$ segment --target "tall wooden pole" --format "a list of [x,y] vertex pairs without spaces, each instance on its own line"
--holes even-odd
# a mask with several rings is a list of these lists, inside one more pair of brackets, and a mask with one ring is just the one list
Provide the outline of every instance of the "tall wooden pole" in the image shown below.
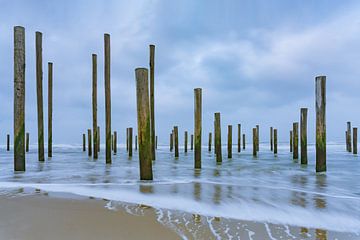
[[308,163],[307,152],[307,115],[308,109],[306,108],[301,108],[300,125],[300,132],[301,150],[301,164],[306,164]]
[[245,150],[246,143],[245,138],[245,134],[243,134],[242,136],[243,140],[242,138],[243,142],[242,140],[243,144],[243,150]]
[[14,171],[25,171],[25,29],[19,25],[14,28]]
[[212,138],[212,134],[210,131],[209,135],[208,144],[208,151],[211,152],[211,148]]
[[129,130],[129,157],[132,157],[133,153],[133,128],[130,127]]
[[26,152],[29,152],[29,133],[26,133]]
[[215,139],[215,147],[216,159],[217,163],[221,163],[222,161],[222,157],[221,140],[221,128],[220,113],[218,112],[214,114],[215,120],[215,127],[214,131]]
[[184,136],[184,152],[187,153],[188,138],[188,133],[189,132],[185,131]]
[[155,120],[154,101],[154,77],[155,57],[155,45],[151,45],[149,46],[150,50],[150,63],[149,61],[150,69],[150,109],[151,121],[150,119],[151,125],[151,148],[152,160],[155,160],[156,156],[155,151]]
[[259,138],[260,140],[259,131],[259,125],[256,125],[256,151],[259,151]]
[[92,107],[93,127],[93,140],[94,138],[93,145],[94,152],[93,156],[95,160],[96,159],[98,158],[98,151],[99,145],[98,140],[98,136],[97,127],[98,129],[97,120],[97,56],[96,54],[92,54]]
[[178,142],[178,126],[174,126],[174,138],[175,152],[175,156],[176,158],[179,157],[179,153]]
[[137,125],[138,133],[139,152],[140,174],[140,180],[153,180],[152,165],[151,147],[150,112],[149,95],[148,70],[145,68],[138,68],[135,70],[136,80],[136,85],[137,107],[137,119],[138,127]]
[[48,157],[51,158],[52,156],[52,122],[53,104],[53,64],[54,63],[50,62],[48,64]]
[[10,136],[11,135],[7,134],[7,151],[10,151]]
[[270,150],[273,151],[273,127],[270,127]]
[[232,158],[232,125],[228,125],[228,142],[227,146],[228,154],[228,158]]
[[83,152],[87,151],[86,150],[86,134],[83,134]]
[[241,152],[241,124],[238,124],[238,134],[237,138],[238,136],[237,140],[237,144],[238,152]]
[[298,147],[298,133],[299,125],[298,127],[299,123],[298,122],[294,122],[296,123],[293,123],[293,159],[298,159],[298,152],[299,154]]
[[257,128],[253,128],[253,132],[252,130],[253,134],[253,156],[256,156],[257,154],[257,145],[256,141],[257,135]]
[[348,138],[347,136],[348,142],[348,152],[352,152],[352,148],[351,144],[352,146],[351,139],[352,134],[351,131],[351,122],[349,122],[351,121],[347,122],[347,130]]
[[293,132],[294,131],[290,130],[290,152],[293,152]]
[[274,129],[274,133],[273,131],[274,135],[274,154],[277,154],[277,129]]
[[353,128],[353,154],[357,154],[357,128]]
[[105,62],[104,67],[105,89],[105,116],[106,130],[105,128],[106,134],[106,162],[107,164],[111,164],[111,97],[110,76],[110,35],[108,34],[104,34],[104,55]]
[[326,171],[326,76],[319,76],[315,78],[316,88],[315,94],[316,96],[316,154],[316,172],[321,172]]
[[202,89],[200,88],[195,88],[194,91],[194,127],[195,125],[194,132],[194,140],[195,145],[194,160],[194,165],[197,169],[201,168],[201,150],[202,138],[201,140],[202,132]]
[[117,153],[117,131],[114,131],[113,136],[114,139],[112,140],[114,141],[113,143],[114,147],[113,145],[113,149],[115,156]]
[[92,154],[92,140],[91,142],[92,137],[91,134],[92,136],[91,131],[91,129],[88,129],[88,156],[91,156]]
[[43,114],[43,90],[42,85],[43,79],[42,58],[42,33],[40,32],[36,32],[36,69],[37,101],[37,107],[38,129],[38,160],[40,161],[44,161],[44,135]]

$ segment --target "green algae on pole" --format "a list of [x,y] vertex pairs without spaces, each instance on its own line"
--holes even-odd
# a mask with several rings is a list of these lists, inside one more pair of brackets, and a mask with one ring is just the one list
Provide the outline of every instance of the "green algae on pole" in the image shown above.
[[[14,28],[14,171],[25,171],[25,29],[19,25]],[[10,140],[8,137],[8,152],[9,150],[9,144]]]
[[238,152],[241,152],[241,124],[238,124],[238,135],[237,144]]
[[10,151],[10,136],[11,135],[7,134],[7,151]]
[[26,152],[29,152],[29,133],[26,133]]
[[257,128],[253,128],[252,130],[253,136],[253,156],[256,156],[257,154],[257,144],[256,140],[257,136]]
[[273,132],[274,136],[274,154],[277,154],[277,129],[272,130],[275,132]]
[[135,70],[136,80],[136,86],[137,108],[137,123],[138,135],[139,153],[140,175],[140,180],[153,180],[152,166],[151,145],[150,113],[149,94],[148,71],[146,68],[138,68]]
[[133,128],[129,128],[129,149],[128,153],[129,157],[132,157],[133,153],[133,139],[132,141],[133,137]]
[[270,150],[273,151],[273,127],[270,127]]
[[357,154],[357,128],[353,128],[353,154]]
[[114,155],[118,154],[117,153],[117,131],[114,131],[113,136],[113,147]]
[[301,164],[306,164],[308,163],[307,150],[307,115],[308,109],[306,108],[301,108],[300,125],[300,136],[301,154]]
[[290,152],[293,152],[293,132],[294,131],[290,130]]
[[298,159],[298,152],[299,154],[298,147],[298,134],[299,124],[298,122],[294,122],[293,125],[293,159]]
[[211,152],[211,148],[212,138],[212,134],[210,131],[209,135],[208,144],[208,151]]
[[178,140],[178,126],[174,126],[174,134],[173,132],[174,140],[175,156],[176,158],[179,157],[179,153]]
[[185,131],[184,136],[184,152],[187,153],[188,138],[188,133],[189,132]]
[[228,125],[228,142],[227,146],[228,154],[228,158],[232,158],[232,125]]
[[347,122],[347,146],[348,152],[352,152],[352,148],[351,144],[352,146],[351,139],[352,134],[351,131],[351,122],[349,122],[351,121]]
[[91,140],[92,138],[91,129],[88,129],[88,156],[91,156],[92,154],[92,145],[91,147],[92,143]]
[[152,160],[155,160],[156,156],[155,151],[155,120],[154,101],[154,77],[155,57],[155,45],[151,45],[149,46],[150,50],[150,59],[149,63],[150,71],[150,112],[151,120],[150,118],[151,130],[151,148]]
[[49,158],[52,157],[52,122],[53,104],[53,64],[52,62],[48,62],[48,156]]
[[197,169],[201,168],[201,152],[202,138],[201,140],[202,132],[202,89],[200,88],[195,88],[194,91],[194,127],[195,125],[194,132],[194,143],[195,147],[194,158],[194,165]]
[[326,171],[326,76],[319,76],[315,78],[316,91],[315,89],[316,101],[316,139],[316,172],[321,172]]
[[93,143],[93,147],[94,151],[93,158],[96,159],[98,158],[98,145],[97,118],[97,56],[96,54],[92,54],[92,103],[93,131],[93,139],[94,139]]
[[192,133],[191,135],[190,139],[191,137],[190,142],[190,149],[193,150],[194,140],[194,136]]
[[40,32],[36,32],[36,75],[37,97],[37,111],[38,133],[38,160],[40,161],[44,161],[44,133],[43,112],[43,90],[42,85],[43,79],[42,58],[42,33]]
[[83,152],[87,151],[86,150],[86,134],[83,134],[82,140],[83,144]]
[[222,161],[222,157],[221,140],[221,128],[220,113],[218,112],[214,114],[215,120],[215,127],[214,132],[215,142],[214,146],[215,144],[216,161],[217,163],[221,163]]
[[110,76],[110,35],[108,34],[104,34],[104,58],[105,62],[104,67],[105,91],[105,121],[106,129],[105,127],[106,137],[106,144],[105,148],[106,154],[106,163],[109,164],[111,163],[111,97]]

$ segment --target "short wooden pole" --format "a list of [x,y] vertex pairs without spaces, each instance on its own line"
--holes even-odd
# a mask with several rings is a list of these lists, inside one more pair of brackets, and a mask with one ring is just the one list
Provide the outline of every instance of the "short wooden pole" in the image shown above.
[[114,141],[113,143],[114,147],[113,145],[114,149],[113,149],[115,156],[117,153],[117,131],[114,131],[113,136],[114,139],[112,140]]
[[40,161],[44,161],[44,134],[43,113],[43,90],[42,85],[43,79],[42,58],[42,33],[40,32],[36,32],[36,74],[37,96],[37,107],[38,129],[38,160]]
[[256,156],[257,154],[257,145],[256,141],[257,135],[257,128],[253,128],[253,132],[252,130],[253,134],[253,156]]
[[259,151],[259,141],[260,137],[259,132],[259,125],[256,125],[256,151]]
[[48,157],[51,158],[52,156],[52,124],[53,106],[53,64],[54,63],[50,62],[48,64]]
[[86,149],[86,134],[83,134],[83,150],[85,153]]
[[11,135],[7,134],[7,151],[10,151],[10,136]]
[[243,139],[242,138],[243,142],[242,140],[243,143],[243,150],[245,150],[246,143],[245,138],[245,134],[242,135]]
[[190,144],[190,149],[193,150],[194,142],[194,136],[195,135],[191,134],[191,138],[190,141],[191,139]]
[[92,103],[93,131],[93,140],[94,138],[93,145],[94,152],[93,156],[95,160],[96,159],[98,158],[98,135],[97,128],[98,130],[97,119],[97,56],[96,54],[92,54]]
[[26,152],[29,152],[29,133],[26,133]]
[[128,153],[129,147],[129,128],[126,128],[126,149]]
[[232,158],[232,125],[228,125],[228,142],[227,146],[228,154],[228,158]]
[[216,159],[217,163],[221,163],[222,161],[221,136],[221,126],[220,113],[218,112],[214,114],[215,118],[215,127],[214,131],[215,137],[215,147]]
[[301,150],[301,164],[306,164],[308,163],[307,150],[307,115],[308,109],[306,108],[301,108],[300,125],[300,132]]
[[195,125],[194,132],[194,142],[195,146],[194,159],[194,167],[197,169],[201,168],[201,159],[202,131],[202,89],[200,88],[195,88],[194,91],[194,127]]
[[174,126],[174,138],[175,152],[175,156],[176,158],[179,157],[179,153],[178,140],[178,126]]
[[294,131],[290,130],[290,152],[293,152],[293,132]]
[[132,157],[133,155],[133,128],[130,127],[129,130],[129,157]]
[[315,107],[316,105],[316,172],[321,172],[326,171],[326,111],[326,76],[319,76],[315,78],[316,88],[316,102]]
[[351,137],[352,136],[351,129],[351,122],[349,122],[351,121],[347,122],[347,130],[348,138],[347,136],[348,142],[348,152],[352,152],[352,148]]
[[238,152],[241,152],[241,124],[238,124],[238,129],[237,144]]
[[185,131],[184,136],[184,152],[187,153],[188,138],[188,133],[189,132]]
[[346,147],[346,151],[348,151],[348,134],[346,129],[345,133],[345,137],[346,145],[345,143]]
[[274,129],[274,133],[273,131],[274,135],[274,154],[277,154],[277,129]]
[[151,145],[150,115],[149,92],[148,74],[148,70],[145,68],[138,68],[135,70],[136,78],[136,85],[137,107],[137,119],[138,127],[137,125],[138,133],[139,152],[140,174],[140,180],[153,180],[152,166]]
[[173,138],[174,140],[173,134],[173,130],[172,133],[170,135],[170,151],[174,150],[173,149]]
[[299,124],[300,123],[297,122],[293,123],[293,159],[298,159],[298,152],[299,154],[298,147],[298,134]]
[[88,129],[88,156],[91,156],[92,154],[92,143],[91,139],[92,139],[91,129]]
[[211,152],[211,148],[212,138],[212,134],[210,131],[209,135],[208,144],[208,151]]
[[[14,29],[14,171],[25,171],[25,29],[17,25]],[[9,150],[9,144],[10,140],[8,134],[8,152]]]
[[155,151],[155,120],[154,101],[154,78],[155,58],[155,45],[151,45],[149,46],[150,52],[150,59],[149,63],[150,71],[150,112],[151,118],[150,122],[151,126],[151,148],[152,160],[155,160],[156,156]]
[[100,152],[100,142],[101,144],[100,139],[100,128],[98,125],[97,130],[97,136],[98,138],[97,143],[98,147],[97,148],[98,152]]
[[353,154],[357,154],[357,128],[353,128]]
[[273,127],[270,127],[270,150],[273,151]]
[[110,75],[110,35],[108,34],[104,34],[104,61],[105,59],[104,68],[105,90],[105,122],[106,142],[106,146],[105,144],[106,152],[106,164],[111,164],[112,161],[111,156],[111,144],[112,146],[111,139],[111,96]]
[[135,139],[135,150],[137,150],[138,141],[137,136],[136,134]]

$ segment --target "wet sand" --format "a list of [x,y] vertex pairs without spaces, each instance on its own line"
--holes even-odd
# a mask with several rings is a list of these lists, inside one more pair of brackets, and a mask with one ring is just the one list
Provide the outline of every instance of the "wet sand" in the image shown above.
[[149,240],[154,239],[180,239],[178,235],[173,231],[157,222],[155,215],[150,212],[143,216],[137,216],[131,215],[123,211],[111,211],[105,208],[106,202],[102,200],[90,199],[73,199],[52,197],[41,195],[29,195],[31,196],[13,197],[0,196],[0,239],[15,240],[43,240],[47,239],[56,240],[63,240],[67,239],[76,240],[98,240],[102,239],[106,240],[117,239],[145,239]]

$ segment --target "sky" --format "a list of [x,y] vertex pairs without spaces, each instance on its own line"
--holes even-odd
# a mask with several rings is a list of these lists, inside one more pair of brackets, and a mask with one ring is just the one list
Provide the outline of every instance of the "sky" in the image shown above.
[[315,77],[321,75],[327,76],[326,124],[328,141],[344,141],[346,122],[351,120],[354,126],[359,126],[360,109],[357,105],[360,101],[360,5],[359,1],[251,0],[188,0],[176,1],[156,0],[132,1],[66,0],[62,1],[46,0],[0,1],[0,144],[5,144],[7,133],[13,133],[13,27],[19,25],[25,27],[26,41],[26,131],[30,133],[30,140],[34,144],[37,134],[35,51],[35,31],[43,32],[43,79],[45,142],[47,137],[47,62],[54,62],[53,125],[53,140],[55,144],[74,144],[82,142],[82,133],[92,126],[91,86],[92,77],[91,54],[98,54],[98,119],[103,140],[105,115],[104,76],[104,33],[111,34],[111,81],[112,129],[118,132],[118,142],[123,143],[127,127],[136,127],[136,108],[135,67],[149,67],[149,44],[155,44],[155,106],[156,130],[160,144],[168,144],[170,131],[174,125],[179,126],[180,144],[185,130],[193,133],[194,123],[194,88],[201,87],[203,100],[203,143],[206,144],[208,133],[213,130],[214,112],[221,112],[223,142],[226,142],[227,125],[231,124],[236,137],[236,124],[241,123],[249,143],[251,130],[256,124],[260,124],[260,141],[269,141],[269,126],[278,128],[279,141],[288,141],[293,122],[300,121],[300,107],[308,107],[308,142],[313,143],[315,130]]

